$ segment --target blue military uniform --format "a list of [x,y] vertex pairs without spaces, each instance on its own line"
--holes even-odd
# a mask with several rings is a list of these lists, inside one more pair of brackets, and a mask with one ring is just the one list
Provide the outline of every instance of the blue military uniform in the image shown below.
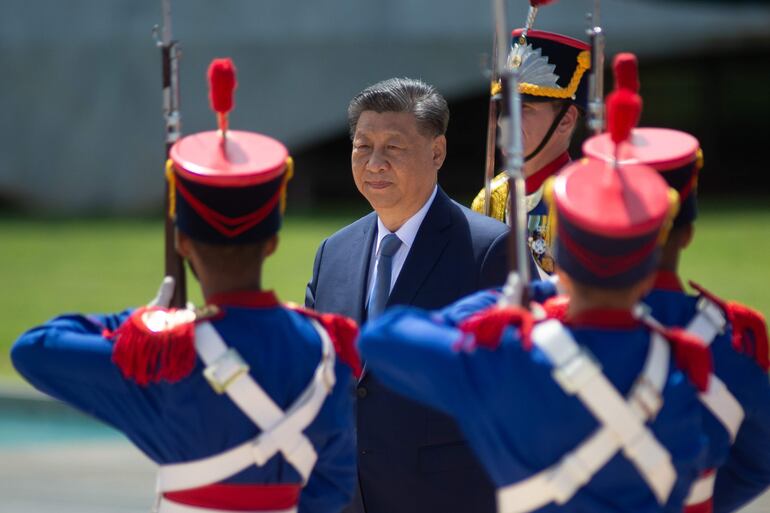
[[[568,395],[553,378],[554,366],[546,354],[537,347],[527,349],[518,330],[509,327],[497,346],[485,345],[463,330],[448,323],[437,322],[433,315],[419,310],[397,308],[363,329],[360,348],[372,372],[397,392],[441,410],[456,418],[475,452],[498,488],[500,497],[509,485],[521,484],[558,467],[567,455],[595,433],[598,421],[575,396]],[[536,497],[544,503],[524,510],[524,500],[517,496],[512,505],[522,504],[522,509],[506,509],[498,502],[499,511],[576,511],[617,512],[678,511],[701,465],[705,441],[701,435],[699,406],[693,388],[681,372],[672,365],[666,368],[665,383],[661,391],[663,406],[648,427],[653,435],[669,452],[677,477],[665,501],[670,505],[663,509],[633,463],[620,451],[614,452],[604,465],[582,485],[579,471],[574,477],[563,467],[563,505],[554,497]],[[572,320],[568,328],[575,340],[598,360],[607,377],[620,394],[628,396],[648,354],[651,332],[627,313],[594,311],[582,318]]]
[[[707,391],[699,395],[704,407],[704,425],[711,442],[708,460],[708,469],[695,484],[687,502],[686,513],[732,512],[759,494],[770,485],[770,382],[767,375],[768,363],[767,327],[761,315],[741,305],[724,302],[702,289],[698,295],[686,294],[676,271],[660,269],[653,290],[644,300],[654,318],[665,325],[683,328],[701,338],[713,353],[714,369]],[[645,164],[655,168],[680,197],[680,208],[671,225],[676,228],[685,228],[697,218],[697,181],[703,161],[699,143],[695,137],[681,131],[657,128],[635,128],[631,139],[616,156],[608,134],[592,137],[584,143],[584,153],[589,157],[609,161],[615,157]],[[622,88],[626,82],[634,90],[639,87],[635,57],[631,54],[620,54],[615,62],[616,80]]]
[[[757,323],[756,327],[736,334],[730,321],[730,307],[721,302],[717,303],[710,294],[688,295],[674,273],[660,272],[653,290],[643,301],[650,306],[652,315],[666,325],[688,328],[697,319],[706,326],[701,335],[712,351],[714,368],[709,391],[701,396],[705,406],[704,420],[710,439],[722,446],[713,448],[716,456],[710,465],[712,471],[706,473],[696,485],[696,489],[689,501],[688,512],[709,511],[708,504],[713,492],[713,511],[718,513],[734,511],[764,491],[770,484],[770,384],[767,373],[767,337],[764,322]],[[713,468],[718,468],[715,476]]]
[[[497,292],[484,292],[435,313],[405,308],[393,309],[364,328],[359,345],[370,371],[399,393],[455,416],[484,467],[498,487],[497,503],[500,513],[553,512],[678,512],[706,462],[708,443],[697,393],[705,388],[710,370],[709,352],[693,338],[639,321],[628,309],[588,309],[570,312],[564,322],[551,319],[536,323],[529,313],[519,308],[491,305]],[[664,236],[677,202],[662,179],[650,167],[586,161],[567,167],[552,182],[550,202],[558,218],[555,254],[558,265],[572,279],[596,288],[629,290],[654,271],[659,255],[658,243]]]
[[[12,347],[12,360],[19,373],[38,389],[95,417],[123,432],[141,451],[158,464],[158,513],[249,511],[331,513],[340,511],[351,499],[355,480],[355,442],[352,389],[361,367],[353,345],[358,332],[354,322],[341,316],[318,314],[281,305],[272,292],[247,289],[208,295],[204,309],[170,309],[152,305],[112,315],[64,315],[26,333]],[[181,139],[172,148],[168,167],[173,214],[178,229],[192,240],[219,247],[261,242],[279,231],[291,162],[285,147],[274,139],[256,133],[228,131],[220,115],[220,131],[200,133]],[[230,60],[212,65],[221,67],[231,69]]]

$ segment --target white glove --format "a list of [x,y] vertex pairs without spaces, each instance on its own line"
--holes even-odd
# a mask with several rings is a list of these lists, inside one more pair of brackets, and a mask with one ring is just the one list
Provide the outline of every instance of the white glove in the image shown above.
[[175,279],[171,276],[165,276],[161,283],[156,296],[149,302],[147,306],[152,307],[157,307],[168,308],[174,293],[175,285]]
[[517,306],[521,304],[523,289],[524,285],[518,273],[513,271],[508,274],[507,281],[502,291],[503,293],[498,303],[499,306]]

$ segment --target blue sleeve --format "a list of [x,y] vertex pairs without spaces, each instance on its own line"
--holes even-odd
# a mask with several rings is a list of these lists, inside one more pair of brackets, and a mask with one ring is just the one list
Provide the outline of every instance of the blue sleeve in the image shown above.
[[115,330],[131,312],[127,311],[119,314],[98,316],[68,315],[59,317],[25,333],[16,341],[11,350],[11,359],[17,371],[38,390],[109,422],[96,409],[95,402],[101,401],[112,392],[125,389],[125,383],[119,370],[112,362],[112,342],[102,336],[103,330]]
[[359,343],[360,350],[368,369],[389,388],[405,396],[456,417],[480,415],[479,408],[483,408],[484,390],[475,386],[477,378],[492,375],[505,375],[507,363],[501,358],[496,359],[482,358],[489,350],[475,350],[468,346],[469,337],[455,328],[437,321],[427,312],[414,308],[397,307],[389,310],[382,316],[364,327]]
[[[734,443],[730,450],[727,462],[717,472],[714,494],[714,513],[733,511],[752,500],[770,486],[770,382],[767,374],[752,358],[742,354],[734,353],[728,342],[714,348],[715,352],[715,359],[719,357],[719,350],[722,345],[727,347],[721,351],[721,360],[725,361],[729,357],[730,368],[724,371],[730,371],[732,375],[725,374],[723,378],[744,408],[745,416]],[[716,361],[717,368],[721,362]]]
[[318,459],[306,486],[302,490],[299,503],[299,513],[338,512],[351,502],[356,484],[356,445],[354,405],[354,385],[352,375],[346,365],[338,363],[337,368],[338,383],[335,387],[335,392],[328,404],[330,411],[324,412],[339,429],[330,435],[322,447],[316,447]]
[[666,387],[664,407],[656,417],[652,427],[653,434],[669,451],[676,471],[677,479],[668,499],[666,511],[671,511],[675,507],[680,512],[692,485],[705,468],[709,440],[703,429],[702,406],[688,378],[678,369],[670,374]]
[[496,304],[501,296],[501,288],[496,288],[482,291],[471,294],[451,304],[435,313],[435,319],[454,328],[473,315]]
[[734,445],[731,449],[727,463],[718,469],[715,484],[713,509],[714,513],[723,513],[735,511],[764,491],[770,483],[770,426],[756,423],[744,423],[739,432]]

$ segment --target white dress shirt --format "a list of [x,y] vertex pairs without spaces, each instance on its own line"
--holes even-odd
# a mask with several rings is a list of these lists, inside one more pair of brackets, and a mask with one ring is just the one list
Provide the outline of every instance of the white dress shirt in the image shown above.
[[392,232],[386,228],[378,215],[377,222],[378,230],[371,253],[369,269],[367,292],[367,306],[376,275],[377,262],[379,254],[380,244],[383,238],[391,233],[395,233],[401,241],[402,244],[393,257],[392,264],[390,291],[392,290],[416,237],[418,231],[428,211],[434,200],[437,193],[437,185],[431,195],[423,206],[399,228],[396,232]]

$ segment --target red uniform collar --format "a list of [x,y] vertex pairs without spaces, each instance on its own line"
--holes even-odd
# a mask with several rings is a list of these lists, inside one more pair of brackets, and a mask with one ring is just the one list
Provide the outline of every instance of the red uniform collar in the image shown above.
[[564,151],[564,153],[540,169],[530,176],[526,178],[526,194],[531,194],[540,188],[546,179],[553,175],[561,169],[571,160],[568,153]]
[[244,291],[233,291],[214,294],[207,299],[207,304],[214,304],[220,306],[224,306],[254,308],[269,308],[278,306],[280,304],[274,291],[242,290]]
[[621,309],[608,309],[597,309],[587,310],[573,316],[567,316],[565,323],[571,327],[586,327],[616,329],[624,329],[635,328],[641,325],[640,321],[634,317],[629,310]]
[[654,289],[678,292],[685,292],[679,276],[675,272],[664,270],[658,270],[653,287]]

